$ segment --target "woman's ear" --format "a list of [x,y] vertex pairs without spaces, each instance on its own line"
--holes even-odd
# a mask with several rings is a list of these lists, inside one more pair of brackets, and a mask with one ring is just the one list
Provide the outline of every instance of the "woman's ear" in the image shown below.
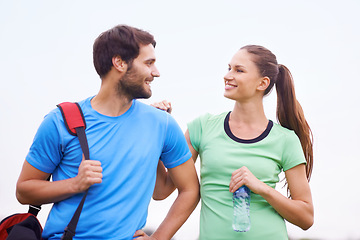
[[127,64],[126,62],[122,60],[120,56],[114,56],[112,59],[112,63],[114,67],[115,68],[120,72],[125,72],[127,68]]
[[269,77],[262,77],[260,80],[260,82],[257,88],[258,90],[265,91],[268,87],[270,83],[270,81]]

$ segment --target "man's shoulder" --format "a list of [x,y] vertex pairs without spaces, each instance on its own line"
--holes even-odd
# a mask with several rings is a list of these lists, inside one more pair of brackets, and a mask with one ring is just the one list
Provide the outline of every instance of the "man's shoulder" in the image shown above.
[[89,97],[88,97],[77,102],[83,111],[87,111],[85,110],[90,106],[92,105],[90,103],[91,99],[95,96],[91,96]]
[[165,111],[158,109],[152,106],[142,102],[138,100],[134,100],[134,107],[138,113],[143,114],[147,114],[153,116],[157,118],[166,119],[169,114]]
[[57,123],[59,119],[63,118],[62,117],[60,109],[57,107],[54,108],[47,113],[44,117],[43,121],[46,122],[52,122]]

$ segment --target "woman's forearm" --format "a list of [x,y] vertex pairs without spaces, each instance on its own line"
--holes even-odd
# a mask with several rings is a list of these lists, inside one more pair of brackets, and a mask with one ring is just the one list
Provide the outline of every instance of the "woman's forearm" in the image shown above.
[[313,209],[313,205],[311,201],[307,202],[306,200],[294,199],[288,198],[276,190],[270,187],[266,185],[266,189],[261,195],[281,216],[289,222],[300,227],[305,230],[311,227],[313,223],[314,214]]

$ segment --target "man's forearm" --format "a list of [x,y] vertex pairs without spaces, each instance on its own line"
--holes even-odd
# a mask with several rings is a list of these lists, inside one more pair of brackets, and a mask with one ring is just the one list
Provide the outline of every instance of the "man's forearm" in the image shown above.
[[75,194],[76,192],[71,186],[72,179],[65,180],[54,182],[50,182],[43,180],[29,180],[19,183],[17,189],[16,196],[20,203],[25,204],[41,205],[44,204],[57,202],[65,199]]
[[185,222],[196,207],[199,201],[200,197],[199,192],[197,187],[193,190],[187,190],[179,192],[178,196],[171,207],[165,219],[154,233],[152,236],[158,240],[167,240],[171,239],[178,230]]

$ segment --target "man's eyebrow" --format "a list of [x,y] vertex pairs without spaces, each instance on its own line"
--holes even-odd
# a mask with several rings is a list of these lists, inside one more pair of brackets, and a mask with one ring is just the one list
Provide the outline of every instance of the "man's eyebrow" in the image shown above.
[[148,58],[150,59],[146,59],[145,62],[155,62],[157,60],[154,58]]

